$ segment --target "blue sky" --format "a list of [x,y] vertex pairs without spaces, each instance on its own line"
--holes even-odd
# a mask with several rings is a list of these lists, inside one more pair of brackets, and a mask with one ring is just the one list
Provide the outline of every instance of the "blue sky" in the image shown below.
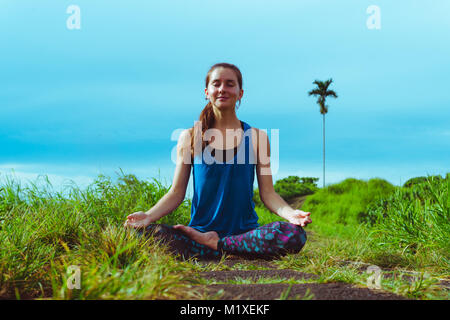
[[[170,184],[175,166],[171,160],[171,152],[176,142],[170,139],[175,129],[191,127],[204,106],[204,78],[210,66],[218,62],[231,62],[241,69],[244,80],[244,96],[237,117],[258,129],[279,129],[279,167],[273,180],[292,175],[322,177],[322,117],[314,98],[307,95],[315,80],[334,79],[331,88],[338,93],[339,99],[328,99],[329,111],[326,117],[326,183],[334,183],[349,177],[364,179],[379,177],[398,185],[415,176],[450,172],[450,100],[448,75],[450,71],[449,1],[364,1],[360,0],[328,1],[200,1],[196,0],[114,1],[92,0],[52,1],[2,0],[0,4],[0,179],[13,172],[22,181],[34,180],[39,174],[46,174],[57,188],[70,179],[83,187],[100,173],[114,177],[119,168],[145,179],[159,177]],[[71,15],[65,12],[70,5],[79,5],[81,29],[68,30],[66,22]],[[379,6],[381,29],[369,29],[366,23],[370,16],[366,11],[370,5]]]

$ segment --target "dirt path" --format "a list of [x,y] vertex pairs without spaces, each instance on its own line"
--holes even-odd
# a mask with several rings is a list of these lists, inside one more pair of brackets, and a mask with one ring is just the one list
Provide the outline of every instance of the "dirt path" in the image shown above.
[[296,197],[286,201],[293,209],[300,209],[308,196],[306,195],[304,196]]
[[[255,300],[296,299],[329,300],[404,300],[407,298],[390,293],[356,286],[351,284],[339,282],[333,283],[310,283],[319,277],[313,274],[300,272],[288,269],[279,269],[269,261],[259,260],[254,260],[248,261],[234,257],[233,259],[224,261],[224,264],[230,267],[235,267],[237,264],[267,268],[264,270],[234,270],[201,272],[197,274],[198,277],[211,282],[223,282],[196,286],[203,294],[222,300]],[[305,281],[309,283],[300,283],[292,284],[286,283],[290,280]],[[268,283],[260,284],[251,282],[261,281],[263,278],[265,282],[272,281],[278,283]],[[230,284],[225,282],[236,281],[241,282],[241,284]]]
[[[270,260],[255,259],[249,260],[236,256],[229,256],[220,264],[235,270],[206,271],[197,273],[196,277],[207,284],[194,286],[205,296],[223,300],[260,300],[293,299],[332,300],[407,300],[404,297],[380,290],[370,289],[343,282],[327,283],[314,283],[319,277],[318,275],[296,271],[291,269],[281,269]],[[198,261],[202,264],[209,265],[219,261]],[[308,237],[313,236],[310,231]],[[293,281],[306,283],[292,283]],[[231,284],[235,281],[239,284]]]
[[287,284],[280,283],[276,284],[247,284],[243,285],[235,284],[215,284],[204,287],[209,295],[215,295],[222,300],[265,300],[288,299],[326,300],[406,300],[406,298],[389,293],[383,292],[379,292],[365,288],[357,288],[349,284],[343,283],[332,283],[320,284],[316,283],[298,284]]

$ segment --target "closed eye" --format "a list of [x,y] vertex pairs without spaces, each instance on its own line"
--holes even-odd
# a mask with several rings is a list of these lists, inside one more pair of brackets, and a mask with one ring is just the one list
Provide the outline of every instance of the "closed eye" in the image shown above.
[[[236,83],[232,80],[228,80],[227,83],[227,85],[232,86],[236,85],[234,84]],[[213,81],[213,85],[215,86],[220,85],[220,82],[218,80],[214,80],[216,81]]]
[[[227,86],[232,87],[236,86],[235,85],[234,83],[230,83],[228,84],[227,85]],[[217,83],[213,85],[215,86],[216,87],[220,86],[221,85]]]

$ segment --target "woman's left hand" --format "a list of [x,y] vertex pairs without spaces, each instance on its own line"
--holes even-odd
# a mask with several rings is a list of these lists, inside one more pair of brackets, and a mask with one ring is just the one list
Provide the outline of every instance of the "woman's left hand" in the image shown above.
[[294,210],[290,216],[287,220],[291,223],[297,225],[299,225],[303,227],[310,223],[312,223],[312,221],[310,217],[311,212],[306,212],[299,210]]

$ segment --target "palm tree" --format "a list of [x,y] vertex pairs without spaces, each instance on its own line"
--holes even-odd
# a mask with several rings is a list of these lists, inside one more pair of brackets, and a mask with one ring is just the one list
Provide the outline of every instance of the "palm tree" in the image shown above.
[[313,95],[314,96],[318,96],[317,104],[320,106],[320,112],[323,116],[323,187],[325,187],[325,115],[328,111],[328,106],[324,103],[326,102],[326,98],[330,96],[336,98],[338,97],[336,93],[332,90],[328,90],[328,88],[332,82],[332,79],[330,79],[323,82],[323,81],[316,80],[312,83],[318,86],[316,88],[308,92],[309,96]]

